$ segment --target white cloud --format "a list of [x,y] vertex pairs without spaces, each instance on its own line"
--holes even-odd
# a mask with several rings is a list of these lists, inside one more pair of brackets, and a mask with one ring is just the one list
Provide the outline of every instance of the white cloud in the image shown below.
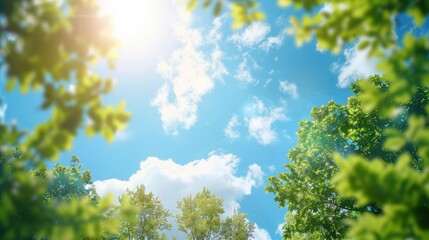
[[274,172],[276,169],[277,168],[273,165],[271,165],[267,167],[270,172]]
[[[147,191],[151,192],[159,198],[163,204],[172,214],[177,213],[177,202],[187,196],[194,195],[206,187],[217,196],[223,199],[223,205],[225,209],[225,216],[231,215],[233,211],[240,208],[239,201],[243,196],[251,194],[252,188],[259,186],[262,182],[263,173],[260,166],[256,164],[250,165],[247,172],[244,176],[238,176],[236,172],[239,162],[239,158],[232,154],[222,154],[210,153],[207,159],[195,160],[183,165],[177,163],[172,160],[161,160],[155,157],[149,157],[140,163],[140,168],[126,180],[110,179],[99,181],[95,181],[94,184],[99,195],[103,196],[112,191],[117,197],[123,194],[127,189],[134,189],[143,183]],[[267,239],[267,230],[258,228],[255,231],[255,239]],[[177,227],[173,227],[172,231],[166,235],[174,235],[180,238],[184,238],[183,233],[179,232]]]
[[379,74],[379,72],[375,69],[379,61],[373,58],[368,58],[368,50],[364,50],[362,51],[357,49],[357,43],[352,47],[344,50],[345,59],[344,63],[334,63],[332,66],[332,70],[339,73],[338,78],[337,86],[341,88],[345,88],[351,83],[355,81],[360,78],[364,78],[374,74]]
[[165,79],[165,83],[158,91],[156,97],[151,101],[152,106],[157,107],[160,114],[164,131],[169,134],[177,135],[180,128],[187,129],[191,128],[197,121],[197,116],[198,106],[203,96],[210,92],[214,86],[214,80],[221,80],[222,76],[228,73],[222,62],[222,56],[223,54],[215,40],[219,41],[222,35],[218,34],[221,22],[215,18],[214,26],[209,35],[217,36],[213,38],[214,49],[211,54],[208,56],[198,49],[203,45],[204,38],[200,29],[191,28],[192,19],[188,14],[183,13],[184,9],[180,9],[178,15],[178,22],[174,28],[176,38],[183,44],[183,47],[175,51],[168,60],[162,60],[158,63],[157,70],[160,75]]
[[255,230],[253,234],[254,239],[257,240],[271,240],[271,238],[267,230],[261,228],[260,229],[256,223],[255,226]]
[[292,82],[284,81],[280,81],[279,84],[279,90],[283,93],[289,94],[292,98],[297,99],[299,98],[298,90],[296,84]]
[[0,123],[2,123],[4,121],[5,115],[7,108],[7,104],[3,102],[4,101],[0,99]]
[[274,142],[277,138],[277,134],[273,127],[273,123],[280,121],[287,121],[288,119],[284,113],[283,107],[266,107],[262,101],[254,96],[252,105],[249,107],[248,111],[252,115],[246,119],[249,134],[261,144],[268,145]]
[[216,45],[211,54],[211,65],[210,70],[211,68],[211,76],[215,79],[223,80],[222,79],[222,78],[224,75],[228,75],[229,73],[222,61],[223,55],[223,53],[218,45]]
[[238,139],[240,136],[240,132],[238,132],[235,128],[240,125],[239,121],[238,116],[234,114],[227,124],[227,126],[224,130],[224,134],[229,138],[235,140],[233,139]]
[[207,41],[214,44],[218,44],[222,39],[222,34],[220,30],[222,27],[224,22],[228,17],[228,13],[227,15],[226,13],[221,16],[214,19],[213,22],[213,26],[211,30],[209,32],[207,39]]
[[259,47],[266,52],[267,52],[271,49],[275,47],[280,47],[283,43],[284,38],[284,34],[282,33],[280,33],[280,34],[276,36],[272,36],[268,37],[265,41],[260,44]]
[[265,23],[260,22],[256,22],[254,23],[253,23],[242,31],[239,32],[232,35],[230,39],[236,44],[239,46],[253,47],[256,46],[263,41],[271,29],[269,25]]
[[130,132],[126,130],[120,130],[115,133],[115,140],[118,141],[125,141],[129,140],[131,136],[130,137]]
[[250,67],[248,65],[248,61],[247,57],[244,57],[242,62],[239,65],[237,69],[235,74],[235,78],[246,85],[256,85],[258,82],[258,80],[253,77]]
[[141,162],[139,170],[130,176],[128,180],[108,179],[94,182],[98,193],[103,196],[109,192],[113,192],[116,196],[120,196],[127,188],[134,189],[139,185],[144,184],[147,190],[153,193],[160,198],[166,208],[173,212],[177,212],[176,208],[177,202],[186,196],[195,194],[205,187],[224,200],[224,206],[227,214],[232,213],[234,209],[238,209],[239,205],[238,201],[245,195],[250,195],[253,187],[259,186],[262,181],[263,173],[260,166],[256,164],[250,165],[245,176],[236,176],[236,170],[240,161],[238,157],[232,154],[221,154],[211,153],[207,159],[195,160],[183,165],[177,163],[172,160],[161,160],[155,157],[149,157],[145,160]]
[[278,225],[278,226],[276,230],[276,234],[282,236],[283,231],[283,227],[285,223],[281,223],[279,224]]
[[265,88],[272,82],[272,78],[270,78],[266,80],[263,86]]

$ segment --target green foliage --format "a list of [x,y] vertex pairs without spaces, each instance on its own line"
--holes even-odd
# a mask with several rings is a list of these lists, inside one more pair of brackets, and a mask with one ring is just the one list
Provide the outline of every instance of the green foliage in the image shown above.
[[179,230],[186,233],[188,239],[197,240],[203,240],[216,239],[219,235],[222,223],[220,216],[224,211],[222,204],[222,199],[218,198],[207,189],[205,187],[201,192],[197,193],[194,197],[190,196],[186,197],[179,202],[177,207],[181,212],[175,216],[176,218]]
[[[15,149],[9,153],[2,154],[0,165],[0,239],[7,239],[43,238],[58,239],[95,238],[117,231],[120,222],[115,218],[105,216],[114,201],[112,196],[102,198],[95,202],[90,192],[81,191],[86,185],[85,181],[71,182],[75,179],[86,179],[87,184],[91,182],[90,175],[76,171],[76,166],[65,167],[58,165],[53,170],[39,169],[34,170],[27,166],[28,162],[22,159],[21,151]],[[66,189],[58,192],[58,171],[67,176],[63,182]],[[62,196],[56,194],[68,193]]]
[[[427,204],[428,196],[424,189],[428,180],[427,169],[429,131],[427,127],[427,114],[424,110],[428,102],[429,97],[427,89],[417,88],[416,94],[407,102],[396,106],[401,109],[393,119],[384,117],[382,108],[368,112],[366,102],[362,101],[367,85],[382,93],[389,93],[391,84],[378,76],[373,76],[365,80],[360,80],[350,86],[355,95],[349,98],[347,104],[341,105],[331,102],[326,106],[312,109],[312,121],[301,121],[298,133],[298,143],[288,154],[291,163],[286,165],[286,172],[280,173],[278,177],[270,177],[266,190],[276,194],[275,200],[282,207],[287,206],[288,212],[285,218],[286,223],[283,227],[283,238],[299,239],[313,236],[314,238],[333,239],[344,238],[349,226],[345,219],[356,219],[349,232],[349,237],[360,239],[370,239],[381,234],[382,239],[389,239],[396,234],[401,238],[412,237],[424,239],[427,223],[422,220],[429,209]],[[400,212],[395,212],[398,208],[389,206],[391,202],[397,204],[401,203]],[[389,95],[385,102],[393,102],[395,96]],[[401,215],[401,221],[393,222],[405,211],[408,215]],[[350,156],[344,163],[339,156]],[[374,162],[367,159],[379,159]],[[333,160],[335,152],[337,160]]]
[[169,229],[173,226],[168,221],[170,214],[162,205],[161,201],[150,192],[146,194],[144,185],[141,185],[137,187],[136,191],[127,190],[127,192],[122,196],[120,201],[122,205],[129,205],[134,207],[137,214],[135,219],[131,219],[128,217],[123,219],[120,231],[120,239],[158,239],[164,236],[160,233],[164,230]]
[[[323,239],[335,239],[342,238],[348,228],[344,220],[348,218],[356,218],[361,212],[375,212],[379,210],[375,206],[367,208],[373,203],[369,202],[359,207],[353,199],[339,196],[333,185],[329,180],[338,170],[337,164],[333,161],[333,156],[336,152],[342,155],[359,154],[369,157],[383,157],[387,162],[394,161],[396,154],[386,151],[383,147],[383,141],[382,128],[386,126],[394,127],[401,124],[401,122],[394,122],[382,119],[375,113],[367,113],[361,109],[361,103],[356,96],[350,97],[346,105],[337,104],[332,101],[325,106],[314,108],[311,113],[312,121],[305,120],[300,122],[300,128],[298,132],[298,144],[290,150],[288,156],[290,163],[285,165],[287,172],[280,173],[278,177],[270,177],[266,190],[275,194],[275,201],[282,207],[287,206],[288,211],[285,217],[286,223],[283,227],[284,238],[300,239],[301,237],[316,236]],[[369,81],[381,87],[385,84],[378,76],[372,76]],[[359,86],[353,85],[354,92],[359,92]]]
[[[375,1],[333,0],[278,0],[278,5],[285,8],[292,6],[305,11],[299,18],[292,15],[290,19],[291,27],[287,32],[295,36],[296,44],[299,46],[315,37],[319,47],[337,54],[348,44],[357,43],[358,50],[367,50],[370,57],[377,57],[380,61],[379,68],[383,74],[382,78],[375,76],[359,81],[350,87],[356,96],[349,98],[347,105],[339,105],[331,102],[326,106],[312,110],[313,121],[302,121],[298,132],[299,142],[289,153],[290,164],[286,164],[287,171],[269,179],[268,191],[276,194],[275,199],[281,207],[288,206],[288,211],[283,229],[284,238],[303,239],[332,239],[343,238],[346,231],[351,239],[428,239],[429,224],[427,219],[429,207],[428,179],[429,157],[429,36],[426,29],[422,36],[415,36],[412,29],[400,39],[396,36],[394,22],[395,18],[406,15],[414,20],[415,28],[420,28],[429,16],[429,1],[422,0],[397,1],[393,0]],[[248,22],[242,18],[251,7],[240,5],[241,0],[232,0],[233,4],[239,4],[238,8],[230,8],[235,27]],[[349,228],[344,221],[347,217],[353,219]],[[334,163],[333,156],[335,152],[339,154]]]
[[235,210],[232,216],[226,218],[223,222],[221,226],[221,233],[222,239],[229,240],[245,240],[252,239],[255,227],[250,221],[246,219],[246,214],[239,212]]
[[[231,18],[233,19],[232,28],[235,29],[241,28],[244,24],[249,24],[255,21],[263,21],[265,18],[265,14],[260,10],[258,5],[256,1],[252,0],[218,0],[214,1],[210,0],[203,0],[203,8],[207,8],[214,3],[213,15],[217,16],[221,13],[223,8],[225,4],[229,5],[231,12]],[[198,6],[199,0],[184,0],[187,4],[187,8],[190,12]]]
[[404,153],[398,159],[396,164],[385,164],[381,160],[377,159],[371,161],[360,156],[350,156],[346,161],[338,155],[336,161],[339,165],[342,171],[336,175],[333,181],[337,183],[338,192],[343,196],[347,196],[352,197],[357,200],[359,204],[364,205],[370,202],[376,202],[383,208],[383,214],[380,215],[366,214],[361,215],[354,223],[348,234],[350,238],[363,239],[375,239],[375,237],[382,239],[427,239],[429,236],[428,218],[429,210],[428,204],[429,194],[426,186],[429,181],[429,175],[427,170],[422,173],[411,167],[411,157],[408,153]]
[[181,211],[175,216],[179,230],[187,234],[187,239],[196,240],[230,239],[239,240],[251,239],[255,228],[254,224],[253,224],[246,219],[246,214],[240,212],[235,210],[232,216],[228,216],[225,220],[221,219],[220,215],[224,213],[224,209],[222,205],[223,201],[222,199],[218,198],[207,189],[205,188],[194,196],[189,196],[184,198],[178,202],[178,209]]
[[[2,60],[1,65],[6,66],[8,80],[6,84],[6,89],[11,90],[18,86],[23,94],[31,90],[41,90],[45,96],[41,108],[52,112],[51,118],[37,126],[31,134],[26,137],[22,146],[26,159],[39,160],[58,158],[59,152],[70,149],[78,129],[85,125],[84,121],[92,122],[86,128],[88,134],[101,133],[107,140],[112,140],[116,131],[123,128],[131,115],[124,110],[124,102],[115,108],[103,105],[101,101],[102,96],[112,91],[113,79],[104,79],[89,70],[92,65],[102,59],[106,59],[112,67],[115,59],[116,42],[111,38],[108,20],[98,16],[98,7],[95,0],[69,0],[65,1],[51,0],[32,1],[24,0],[0,0],[0,15],[1,21],[0,32]],[[71,84],[75,90],[71,91],[67,90]],[[9,142],[9,146],[14,143]]]
[[36,171],[36,175],[44,179],[48,179],[48,186],[47,191],[44,196],[45,200],[49,202],[59,203],[65,201],[69,201],[75,198],[81,198],[85,196],[89,197],[93,204],[97,203],[98,197],[94,186],[92,185],[90,171],[86,169],[83,173],[81,169],[80,159],[76,156],[72,156],[70,162],[70,166],[63,166],[59,164],[55,165],[54,169],[48,170],[43,169]]
[[[380,59],[379,67],[384,77],[372,77],[358,82],[351,87],[356,96],[349,99],[347,105],[341,106],[331,103],[319,109],[313,109],[312,115],[313,121],[301,121],[298,145],[289,152],[291,163],[286,165],[287,171],[269,179],[270,183],[266,190],[276,193],[276,200],[280,206],[287,206],[289,210],[284,227],[284,237],[297,239],[340,238],[348,228],[344,223],[345,218],[356,219],[351,222],[348,237],[359,239],[381,239],[402,238],[426,239],[429,225],[424,216],[428,214],[427,170],[429,166],[429,136],[428,127],[429,105],[428,101],[429,73],[429,39],[427,33],[416,37],[411,30],[400,39],[394,31],[394,18],[407,15],[414,20],[415,28],[419,28],[428,17],[429,5],[426,0],[398,1],[388,0],[384,1],[324,0],[277,0],[280,7],[293,7],[306,10],[302,17],[290,16],[291,27],[288,32],[294,35],[298,46],[315,37],[320,48],[338,53],[349,43],[358,43],[358,50],[368,50],[369,56]],[[332,161],[334,151],[345,157]],[[336,185],[329,180],[333,175]]]

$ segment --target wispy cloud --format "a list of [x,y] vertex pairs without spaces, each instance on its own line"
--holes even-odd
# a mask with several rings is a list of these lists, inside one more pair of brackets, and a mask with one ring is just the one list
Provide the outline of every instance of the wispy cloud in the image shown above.
[[240,48],[244,47],[253,48],[259,48],[267,52],[271,49],[275,47],[280,47],[284,40],[284,35],[283,31],[277,35],[273,36],[268,36],[271,30],[270,24],[259,22],[255,22],[250,25],[243,30],[236,33],[231,36],[230,40],[234,43]]
[[235,128],[240,125],[238,116],[234,114],[231,118],[227,124],[227,126],[224,130],[224,135],[233,140],[238,139],[240,136],[240,132]]
[[271,29],[269,25],[265,23],[259,22],[255,22],[241,31],[232,35],[230,39],[236,44],[239,46],[252,47],[258,46],[265,38],[270,31]]
[[177,135],[180,129],[189,129],[197,122],[197,116],[198,106],[204,96],[213,89],[215,80],[221,80],[223,75],[228,73],[222,62],[222,53],[217,42],[222,38],[219,32],[221,20],[215,18],[213,27],[208,36],[212,36],[211,43],[214,47],[213,51],[207,56],[203,51],[199,50],[205,41],[202,33],[200,29],[191,28],[192,18],[186,14],[184,9],[180,9],[178,15],[178,22],[174,28],[176,38],[183,44],[183,47],[175,51],[168,60],[161,60],[157,67],[158,73],[164,78],[165,82],[158,92],[156,96],[151,102],[152,106],[157,107],[160,114],[164,131],[169,134]]
[[268,37],[265,41],[260,44],[259,47],[266,52],[270,51],[272,48],[276,48],[280,47],[283,43],[284,39],[284,33],[282,32],[276,36],[272,36]]
[[251,116],[246,118],[249,135],[261,144],[264,145],[268,145],[276,141],[277,137],[277,133],[273,128],[273,124],[276,122],[287,121],[288,119],[285,114],[283,107],[266,107],[262,101],[256,97],[254,97],[253,102],[249,108],[249,112],[251,112]]
[[255,140],[260,144],[267,145],[274,143],[277,139],[278,134],[273,125],[278,122],[282,122],[290,120],[285,113],[285,109],[286,103],[281,99],[281,106],[266,106],[262,100],[255,96],[254,96],[251,103],[244,107],[244,114],[243,119],[240,123],[240,118],[235,113],[230,119],[224,131],[225,135],[226,136],[231,139],[238,139],[241,135],[240,131],[247,131],[249,137]]
[[259,81],[253,77],[250,66],[252,66],[251,64],[249,67],[249,61],[248,56],[244,55],[243,59],[239,65],[238,66],[235,74],[234,77],[242,83],[246,85],[254,85],[258,84]]
[[296,84],[292,82],[286,81],[279,81],[279,90],[283,93],[290,95],[292,98],[297,99],[299,98],[298,89]]
[[338,79],[337,86],[341,88],[345,88],[351,83],[355,81],[360,78],[364,78],[374,74],[379,74],[376,68],[379,60],[372,58],[368,58],[368,50],[364,50],[362,51],[357,49],[357,43],[352,47],[344,50],[345,61],[342,63],[337,62],[332,65],[331,68],[332,71],[338,73]]

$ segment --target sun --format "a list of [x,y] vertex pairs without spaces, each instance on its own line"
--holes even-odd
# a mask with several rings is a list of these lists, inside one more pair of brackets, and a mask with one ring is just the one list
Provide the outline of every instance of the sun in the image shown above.
[[161,36],[165,23],[166,16],[164,14],[166,10],[162,3],[165,1],[155,0],[101,0],[100,2],[102,14],[111,18],[112,22],[112,30],[114,37],[120,41],[124,45],[134,45],[138,44],[142,47],[147,47],[157,42]]

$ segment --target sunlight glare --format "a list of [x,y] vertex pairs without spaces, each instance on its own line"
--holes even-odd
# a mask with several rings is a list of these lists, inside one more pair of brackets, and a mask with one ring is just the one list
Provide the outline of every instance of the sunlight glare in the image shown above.
[[101,5],[103,15],[109,16],[112,20],[112,25],[114,37],[118,39],[124,46],[137,44],[143,47],[147,47],[154,44],[156,42],[162,37],[162,32],[166,25],[166,15],[165,17],[166,6],[163,6],[162,1],[156,0],[111,0],[107,1],[103,1]]

